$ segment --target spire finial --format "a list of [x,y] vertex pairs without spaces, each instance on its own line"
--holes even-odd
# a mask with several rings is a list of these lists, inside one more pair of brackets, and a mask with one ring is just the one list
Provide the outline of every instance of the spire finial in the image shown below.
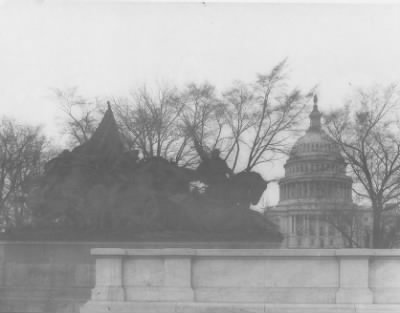
[[318,97],[315,93],[314,95],[313,100],[314,103],[314,107],[317,107],[318,103]]
[[111,110],[111,105],[110,101],[107,101],[107,104],[108,110]]

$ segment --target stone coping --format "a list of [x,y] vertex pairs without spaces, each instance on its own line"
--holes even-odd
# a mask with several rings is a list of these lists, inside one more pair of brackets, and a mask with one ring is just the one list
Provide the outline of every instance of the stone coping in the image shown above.
[[194,245],[192,246],[201,245],[216,246],[220,245],[225,246],[255,246],[270,246],[275,248],[281,245],[281,242],[269,241],[98,241],[44,241],[24,241],[20,240],[16,241],[10,240],[0,240],[0,246],[5,245],[100,245],[105,246],[109,245],[138,246],[138,249],[147,248],[145,247],[150,245],[160,246],[156,248],[162,248],[161,246],[187,246]]
[[400,249],[198,249],[178,248],[144,249],[132,249],[110,248],[95,248],[90,250],[92,255],[101,257],[114,256],[216,256],[227,257],[231,256],[242,257],[256,257],[260,256],[277,257],[330,257],[336,256],[341,257],[363,257],[386,256],[400,256]]
[[217,312],[230,313],[244,313],[242,312],[262,313],[340,313],[398,313],[400,309],[398,304],[391,305],[381,304],[265,304],[243,303],[196,303],[162,302],[120,302],[111,301],[107,302],[88,302],[85,307],[81,308],[81,313],[88,313],[131,312],[152,313],[156,312],[163,313],[180,313],[184,312],[191,313]]

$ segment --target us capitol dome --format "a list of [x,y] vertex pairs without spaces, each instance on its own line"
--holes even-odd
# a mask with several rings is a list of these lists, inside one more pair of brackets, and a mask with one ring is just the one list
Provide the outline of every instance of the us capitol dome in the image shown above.
[[[350,210],[357,210],[352,201],[352,179],[346,175],[346,164],[337,145],[321,127],[321,114],[318,109],[317,97],[315,95],[313,109],[309,116],[310,124],[305,134],[299,138],[292,148],[289,157],[284,166],[285,170],[284,177],[279,181],[280,199],[277,206],[267,211],[266,215],[279,225],[281,232],[285,238],[283,245],[289,248],[339,248],[348,246],[348,241],[343,234],[354,230],[348,228],[354,227],[355,221],[350,220],[348,225],[343,225],[344,216],[353,216]],[[364,238],[353,238],[360,242],[364,241]],[[351,234],[359,237],[364,235],[360,234]]]

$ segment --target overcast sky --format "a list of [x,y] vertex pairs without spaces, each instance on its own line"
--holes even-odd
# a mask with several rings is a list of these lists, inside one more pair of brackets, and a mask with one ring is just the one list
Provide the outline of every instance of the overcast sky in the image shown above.
[[[307,89],[319,83],[319,95],[321,111],[340,104],[353,88],[378,83],[383,84],[400,81],[400,6],[392,4],[381,5],[365,4],[342,5],[282,4],[133,4],[129,3],[107,4],[32,1],[19,6],[11,0],[0,5],[0,114],[13,116],[25,121],[44,124],[47,134],[57,135],[57,105],[51,95],[50,89],[77,86],[84,96],[126,96],[133,87],[144,83],[167,82],[181,85],[189,81],[209,81],[222,90],[234,80],[252,81],[256,73],[265,72],[284,58],[288,57],[292,85]],[[277,169],[276,173],[281,174],[283,169]]]

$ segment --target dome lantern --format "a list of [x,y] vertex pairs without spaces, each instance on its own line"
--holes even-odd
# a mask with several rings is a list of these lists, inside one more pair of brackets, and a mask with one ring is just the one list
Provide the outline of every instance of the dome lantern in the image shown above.
[[317,95],[314,95],[314,103],[313,110],[310,114],[310,124],[309,131],[319,131],[321,128],[321,118],[322,114],[319,112],[318,107],[318,99]]

